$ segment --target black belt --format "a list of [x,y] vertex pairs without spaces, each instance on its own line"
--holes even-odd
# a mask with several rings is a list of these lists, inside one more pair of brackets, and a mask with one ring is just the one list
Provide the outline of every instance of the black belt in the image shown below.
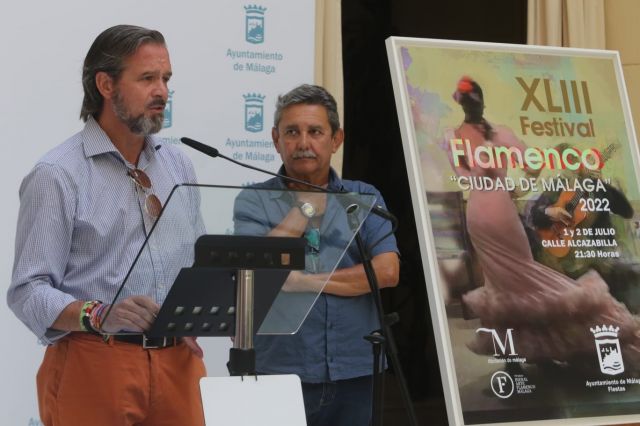
[[112,338],[116,341],[133,344],[139,345],[143,347],[143,349],[158,349],[170,347],[177,345],[177,339],[174,337],[164,337],[148,338],[144,335],[136,334],[132,334],[130,335],[113,335]]

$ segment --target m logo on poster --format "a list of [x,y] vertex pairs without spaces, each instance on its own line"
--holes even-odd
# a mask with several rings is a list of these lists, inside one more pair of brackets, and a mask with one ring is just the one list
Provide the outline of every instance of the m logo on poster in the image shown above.
[[245,25],[245,38],[247,42],[254,44],[260,44],[264,42],[264,15],[266,8],[256,5],[248,5],[244,7],[246,12]]
[[477,328],[476,333],[482,332],[491,333],[493,342],[494,350],[494,357],[503,356],[517,356],[515,349],[513,336],[512,332],[514,332],[512,328],[507,329],[504,338],[504,343],[501,339],[496,329],[482,328]]
[[624,371],[624,367],[618,335],[619,327],[602,325],[602,327],[598,326],[589,330],[594,334],[596,347],[600,366],[600,370],[603,374],[612,375],[620,374]]

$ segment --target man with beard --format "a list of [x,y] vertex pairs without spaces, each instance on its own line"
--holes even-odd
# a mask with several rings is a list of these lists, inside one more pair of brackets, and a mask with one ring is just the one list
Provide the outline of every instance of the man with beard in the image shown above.
[[128,296],[109,307],[174,185],[195,181],[193,166],[183,153],[151,136],[162,128],[172,70],[164,38],[158,31],[127,25],[120,25],[105,30],[94,41],[85,58],[82,77],[84,96],[80,117],[86,122],[84,129],[45,155],[24,179],[20,188],[20,204],[13,275],[7,298],[10,307],[47,348],[37,379],[40,418],[46,425],[156,425],[165,424],[204,425],[198,382],[205,373],[201,350],[193,339],[146,339],[143,334],[111,335],[123,331],[141,333],[149,329],[168,290],[162,262],[153,262],[167,255],[165,246],[149,245],[137,260],[148,282],[127,282]]

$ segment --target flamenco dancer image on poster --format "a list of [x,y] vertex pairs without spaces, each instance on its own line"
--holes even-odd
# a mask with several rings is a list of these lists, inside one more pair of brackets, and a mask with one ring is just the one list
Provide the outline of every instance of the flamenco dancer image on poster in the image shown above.
[[[468,231],[484,276],[484,285],[464,294],[463,301],[469,311],[480,320],[481,326],[495,330],[502,336],[511,328],[517,336],[518,355],[525,358],[528,363],[572,365],[585,364],[585,359],[593,359],[594,337],[590,329],[597,325],[610,324],[619,327],[619,341],[627,370],[640,370],[640,322],[624,305],[613,298],[606,283],[596,271],[590,270],[575,280],[534,260],[527,236],[510,192],[506,189],[495,188],[491,190],[470,189],[467,203],[466,216]],[[483,168],[465,154],[454,159],[449,140],[469,141],[472,153],[479,147],[499,147],[514,148],[522,153],[527,148],[509,128],[491,123],[484,118],[484,97],[480,85],[469,77],[463,77],[458,83],[453,96],[464,112],[464,120],[456,129],[445,132],[445,144],[451,165],[458,176],[503,180],[507,175],[508,159],[503,158],[501,167]],[[475,340],[467,344],[471,350],[479,354],[494,355],[494,348],[490,333],[477,333]]]

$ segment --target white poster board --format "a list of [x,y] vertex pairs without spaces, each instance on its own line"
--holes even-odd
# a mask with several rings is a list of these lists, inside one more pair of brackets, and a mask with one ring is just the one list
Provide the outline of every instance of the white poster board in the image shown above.
[[[611,424],[639,422],[640,382],[640,233],[639,157],[618,52],[419,39],[389,38],[387,45],[439,359],[450,425],[536,423],[553,424]],[[560,208],[566,210],[568,217],[557,216]]]

